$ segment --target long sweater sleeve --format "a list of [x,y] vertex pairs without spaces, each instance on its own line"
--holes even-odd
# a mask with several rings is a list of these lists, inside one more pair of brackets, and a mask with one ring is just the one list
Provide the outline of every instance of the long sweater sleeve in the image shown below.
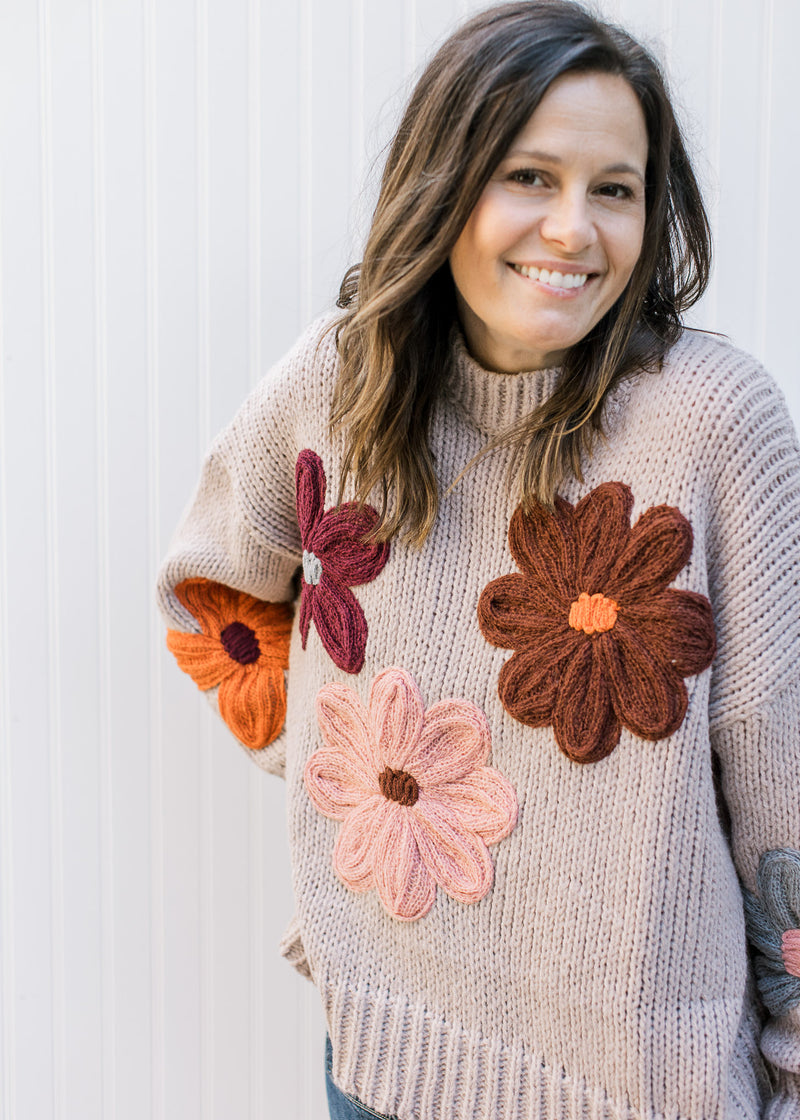
[[296,596],[296,573],[303,557],[295,508],[296,422],[306,409],[302,394],[309,380],[301,374],[312,365],[325,338],[315,324],[289,353],[265,376],[226,429],[216,438],[204,463],[197,490],[177,530],[161,568],[158,585],[159,606],[169,629],[168,644],[182,668],[193,677],[259,767],[282,776],[285,765],[285,735],[282,727],[286,704],[285,689],[291,618],[290,604]]
[[[719,654],[713,670],[711,700],[711,744],[721,764],[722,789],[730,820],[732,853],[745,893],[751,951],[767,1018],[761,1037],[761,1052],[771,1068],[773,1095],[764,1115],[774,1120],[800,1116],[800,979],[786,973],[787,963],[779,957],[771,964],[785,976],[791,997],[777,1002],[765,983],[763,926],[770,923],[770,914],[783,914],[783,926],[800,925],[800,853],[796,863],[777,857],[785,873],[771,880],[765,869],[778,853],[796,852],[800,845],[800,454],[792,424],[780,393],[757,367],[740,385],[738,394],[722,407],[715,460],[719,466],[708,536],[710,588],[715,610]],[[772,930],[779,942],[783,929]],[[763,897],[775,889],[778,898]]]

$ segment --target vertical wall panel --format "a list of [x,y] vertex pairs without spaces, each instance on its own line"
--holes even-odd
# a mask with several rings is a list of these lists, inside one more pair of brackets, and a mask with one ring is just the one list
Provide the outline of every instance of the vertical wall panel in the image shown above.
[[[217,1118],[319,1120],[325,1113],[322,1061],[324,1027],[315,990],[280,960],[275,949],[292,911],[283,784],[258,772],[167,655],[151,591],[158,559],[188,498],[209,440],[311,317],[332,305],[344,267],[356,260],[377,189],[381,158],[417,69],[457,21],[485,6],[483,0],[299,0],[293,4],[269,0],[6,0],[0,7],[0,635],[0,1110],[1,1120],[210,1120]],[[599,8],[643,35],[669,60],[672,84],[708,196],[718,244],[713,290],[693,317],[763,357],[784,386],[799,419],[791,268],[799,247],[793,187],[800,177],[800,140],[791,97],[800,10],[791,0],[600,0]]]
[[[16,1036],[15,1013],[16,992],[13,907],[12,775],[9,676],[10,669],[9,586],[5,565],[0,565],[0,1116],[13,1116],[16,1112]],[[7,427],[5,347],[4,298],[3,268],[5,259],[0,219],[0,447],[5,447]],[[10,550],[7,506],[6,463],[0,449],[0,555],[6,557]],[[0,215],[2,215],[2,193],[0,189]]]
[[[158,125],[159,98],[157,64],[157,10],[155,0],[141,0],[142,46],[141,58],[143,127],[142,134],[143,177],[142,181],[143,232],[142,261],[144,277],[143,306],[146,433],[143,483],[147,514],[146,535],[147,557],[146,576],[151,585],[162,549],[160,487],[161,470],[167,464],[160,458],[160,400],[159,327],[161,316],[158,264],[159,260]],[[150,915],[149,931],[151,1007],[151,1107],[154,1120],[166,1120],[168,1069],[170,1073],[168,1046],[176,1033],[168,1018],[173,972],[168,973],[167,948],[167,913],[165,824],[164,815],[165,789],[164,772],[163,643],[151,611],[147,614],[148,696],[149,825]]]
[[56,1116],[99,1114],[102,1097],[102,974],[97,966],[101,958],[99,829],[98,618],[97,595],[84,591],[97,585],[96,386],[94,376],[94,212],[91,89],[91,12],[88,0],[68,5],[47,4],[52,171],[52,327],[55,343],[52,355],[51,447],[54,571],[56,621],[54,657],[58,679],[58,707],[53,714],[59,774],[52,787],[59,806],[54,814],[53,870],[63,925],[53,929],[54,951],[63,970],[63,998],[55,985],[54,997],[63,999],[63,1024],[56,1023],[57,1050],[57,1077]]
[[311,17],[311,41],[307,76],[310,105],[308,142],[311,165],[308,170],[310,187],[310,256],[312,313],[317,314],[333,304],[341,275],[348,262],[347,228],[350,220],[352,200],[350,170],[352,162],[350,120],[352,88],[350,77],[353,63],[352,7],[348,5],[327,5],[314,3]]
[[[719,232],[715,272],[715,321],[712,325],[722,331],[735,330],[738,344],[753,351],[759,344],[757,325],[758,310],[757,289],[763,282],[759,267],[764,255],[760,243],[759,222],[742,222],[741,195],[759,200],[763,179],[761,172],[764,138],[761,127],[761,100],[753,91],[763,89],[770,76],[764,72],[765,39],[769,30],[762,19],[761,4],[755,3],[723,11],[720,23],[719,48],[720,59],[718,92],[720,102],[737,122],[737,129],[720,132],[715,155],[715,225]],[[742,82],[743,73],[751,74],[751,81]]]
[[[0,36],[3,117],[8,147],[17,157],[13,175],[3,164],[2,191],[4,417],[1,453],[5,489],[6,552],[1,561],[8,594],[5,616],[9,657],[4,667],[7,707],[3,724],[10,738],[3,745],[11,791],[9,816],[3,823],[13,861],[4,890],[8,903],[9,941],[14,953],[14,981],[3,997],[14,1002],[4,1022],[13,1028],[13,1037],[3,1038],[13,1065],[10,1076],[17,1115],[54,1116],[54,1038],[52,944],[50,749],[55,711],[51,711],[53,663],[49,648],[51,595],[47,509],[48,465],[46,409],[52,389],[46,334],[52,323],[52,308],[47,301],[46,277],[50,266],[51,230],[43,178],[50,170],[42,95],[43,57],[37,4],[13,12],[12,37]],[[12,118],[7,108],[14,100],[20,109]]]
[[[763,149],[765,192],[761,195],[755,216],[766,244],[766,265],[761,297],[763,309],[757,352],[780,380],[796,418],[800,418],[800,383],[795,332],[791,327],[796,321],[796,295],[795,262],[798,252],[797,185],[800,181],[800,128],[792,96],[786,94],[796,85],[797,57],[794,48],[800,40],[800,7],[789,0],[763,0],[761,10],[771,9],[772,38],[769,51],[769,120],[762,120],[761,129],[769,128],[769,142]],[[747,263],[740,260],[734,267],[740,275]],[[765,106],[766,96],[760,102]]]
[[141,2],[122,5],[103,5],[99,49],[102,61],[103,95],[101,124],[105,209],[105,318],[107,399],[101,432],[107,466],[104,552],[107,560],[109,662],[106,668],[110,708],[107,726],[111,793],[110,818],[113,829],[113,873],[110,878],[115,1016],[113,1027],[115,1114],[124,1120],[153,1115],[153,1009],[151,923],[150,678],[151,602],[147,476],[148,446],[145,227],[145,175],[143,17]]
[[[156,103],[152,124],[157,164],[158,403],[160,470],[158,474],[159,532],[162,549],[194,484],[197,461],[207,440],[210,423],[208,412],[209,201],[208,130],[208,7],[184,0],[176,4],[153,5],[148,43]],[[170,658],[163,657],[160,678],[163,735],[161,761],[163,788],[159,825],[163,835],[163,940],[164,1024],[163,1053],[153,1072],[161,1083],[165,1118],[183,1112],[205,1117],[214,1071],[209,980],[211,971],[202,967],[212,939],[204,900],[210,888],[204,816],[209,730],[199,723],[191,681],[178,691],[171,688]]]
[[100,980],[102,992],[99,1089],[102,1095],[101,1112],[103,1116],[119,1114],[116,1107],[116,1024],[117,1018],[114,925],[114,873],[111,705],[109,665],[111,661],[108,476],[109,472],[108,417],[109,384],[108,373],[107,318],[105,150],[103,142],[104,100],[104,52],[103,13],[100,0],[91,0],[90,50],[93,229],[93,294],[94,382],[96,390],[95,459],[97,523],[97,554],[98,654],[97,699],[99,768],[98,783],[100,906]]

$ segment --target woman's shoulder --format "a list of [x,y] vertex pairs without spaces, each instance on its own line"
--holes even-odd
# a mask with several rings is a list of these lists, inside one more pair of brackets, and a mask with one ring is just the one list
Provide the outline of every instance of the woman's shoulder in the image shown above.
[[711,448],[717,436],[724,438],[731,430],[754,424],[758,426],[769,416],[792,429],[784,394],[772,376],[754,356],[735,346],[724,336],[687,328],[664,356],[660,369],[652,374],[644,373],[635,378],[630,393],[632,410],[642,422],[653,422],[669,426],[678,425],[698,435]]
[[315,319],[301,334],[291,348],[266,371],[256,386],[251,399],[269,398],[277,394],[287,394],[300,400],[310,397],[317,406],[319,394],[332,386],[337,375],[339,362],[336,335],[336,328],[341,319],[341,312],[329,311]]
[[782,394],[773,377],[753,355],[737,347],[725,336],[686,327],[677,341],[665,354],[661,371],[667,391],[686,397],[688,403],[716,402],[719,412],[726,412],[745,404],[752,396],[767,393],[776,395],[782,399]]
[[277,425],[288,431],[305,425],[306,419],[328,415],[339,364],[336,336],[336,328],[340,315],[328,313],[314,320],[285,354],[270,366],[255,385],[233,419],[218,435],[214,449],[245,439],[257,438]]

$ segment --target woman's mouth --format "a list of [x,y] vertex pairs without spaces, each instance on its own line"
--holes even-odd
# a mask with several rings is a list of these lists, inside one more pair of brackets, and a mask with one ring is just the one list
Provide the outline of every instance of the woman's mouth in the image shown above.
[[535,266],[529,266],[510,263],[510,267],[519,274],[556,289],[575,289],[583,287],[591,274],[581,273],[561,272],[557,270],[540,269]]

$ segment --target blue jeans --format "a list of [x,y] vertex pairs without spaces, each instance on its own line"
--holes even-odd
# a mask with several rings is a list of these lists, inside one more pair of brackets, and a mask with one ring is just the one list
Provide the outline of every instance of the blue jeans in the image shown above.
[[325,1060],[326,1064],[326,1086],[331,1120],[393,1120],[393,1117],[386,1117],[360,1102],[354,1097],[341,1091],[334,1083],[331,1075],[332,1067],[332,1048],[329,1036],[326,1040]]

